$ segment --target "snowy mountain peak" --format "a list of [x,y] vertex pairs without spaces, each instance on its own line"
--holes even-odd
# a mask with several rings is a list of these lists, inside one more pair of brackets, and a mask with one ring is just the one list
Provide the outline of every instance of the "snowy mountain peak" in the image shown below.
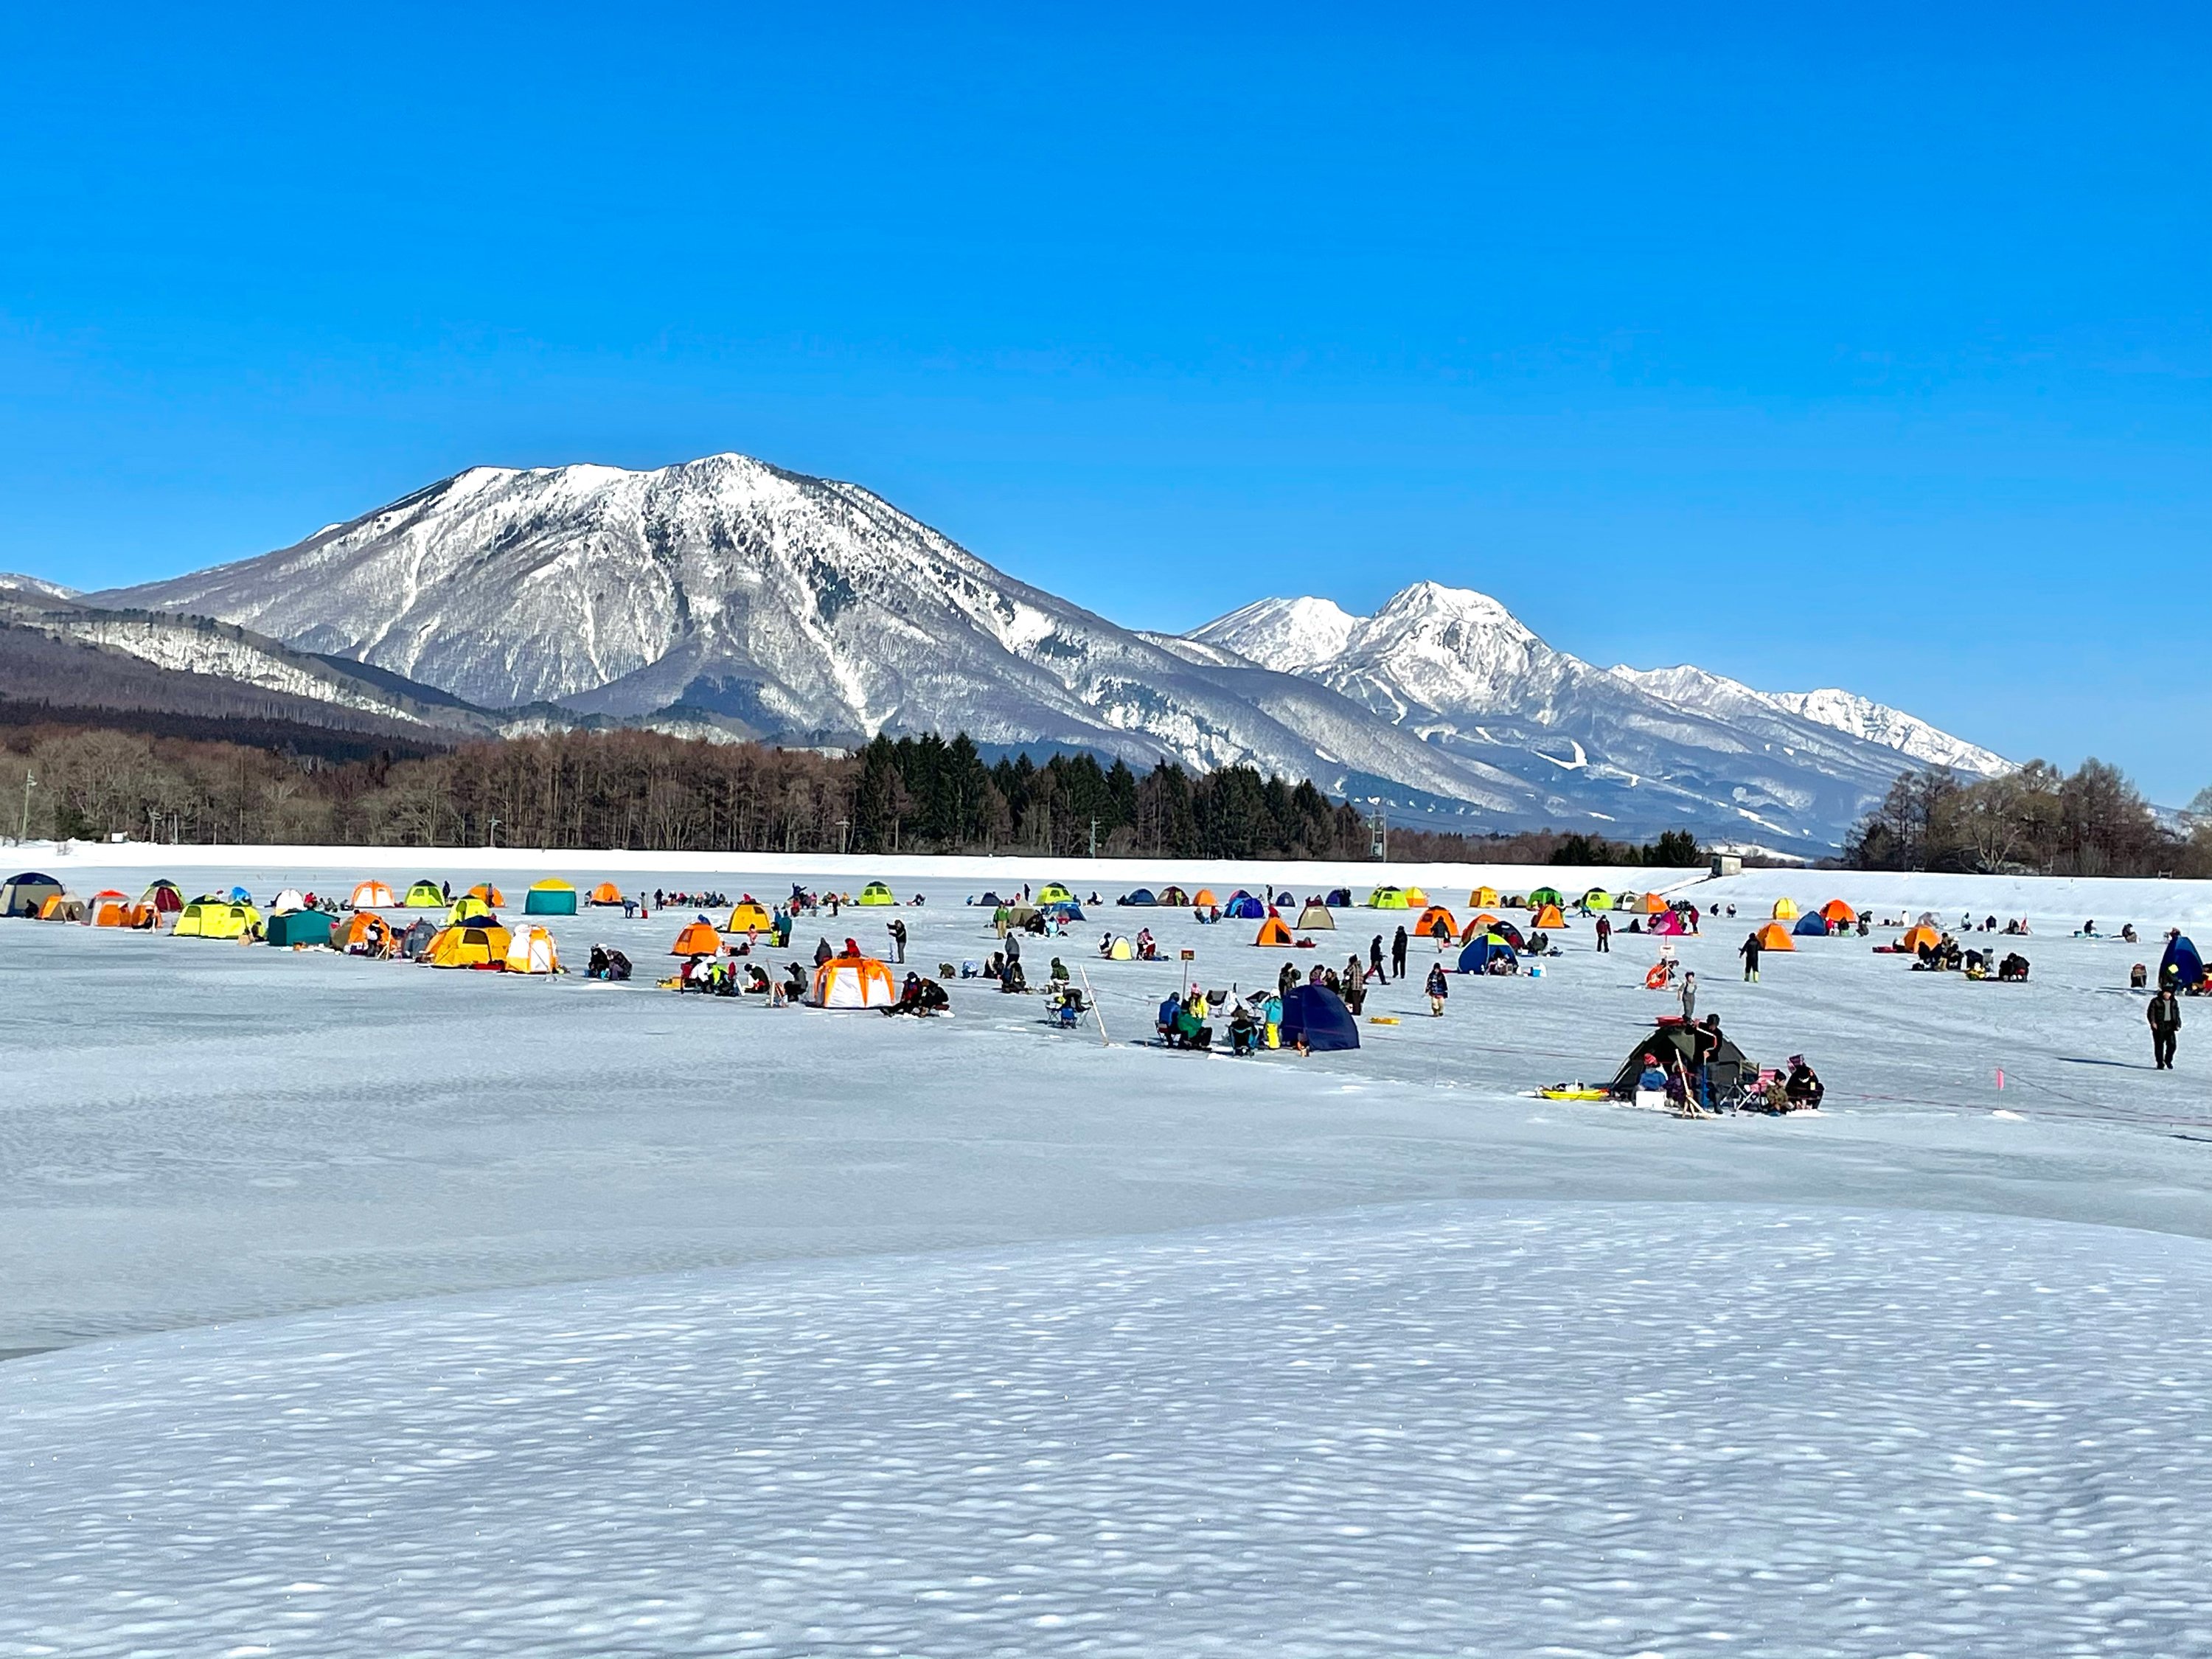
[[1188,636],[1198,642],[1231,651],[1250,661],[1279,672],[1297,672],[1308,666],[1333,660],[1342,653],[1354,629],[1364,619],[1353,617],[1333,601],[1323,598],[1263,599],[1230,612]]
[[66,600],[77,597],[77,590],[21,574],[0,573],[0,597],[33,602],[46,599]]
[[1807,692],[1765,692],[1687,664],[1652,670],[1616,666],[1611,672],[1680,708],[1723,718],[1741,715],[1753,708],[1775,710],[1900,754],[1917,762],[1986,776],[2001,775],[2014,769],[2013,763],[1989,750],[1955,737],[1913,715],[1845,690],[1830,688]]

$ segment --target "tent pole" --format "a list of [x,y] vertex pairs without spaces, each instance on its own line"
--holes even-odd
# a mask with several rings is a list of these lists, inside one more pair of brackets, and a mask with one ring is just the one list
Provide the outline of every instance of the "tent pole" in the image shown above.
[[1079,973],[1082,979],[1087,997],[1101,1034],[1102,1042],[1104,1046],[1113,1046],[1103,1024],[1103,1014],[1097,994],[1087,977],[1087,968],[1079,966]]

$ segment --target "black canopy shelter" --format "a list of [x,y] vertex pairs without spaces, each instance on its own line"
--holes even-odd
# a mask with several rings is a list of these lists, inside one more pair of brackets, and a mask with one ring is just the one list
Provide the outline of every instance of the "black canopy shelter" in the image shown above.
[[1660,1020],[1650,1035],[1638,1042],[1630,1052],[1610,1088],[1615,1098],[1629,1099],[1636,1093],[1645,1054],[1655,1054],[1662,1069],[1671,1073],[1675,1057],[1680,1057],[1694,1085],[1701,1062],[1708,1068],[1707,1081],[1712,1095],[1717,1097],[1742,1086],[1756,1078],[1758,1068],[1731,1040],[1674,1017]]

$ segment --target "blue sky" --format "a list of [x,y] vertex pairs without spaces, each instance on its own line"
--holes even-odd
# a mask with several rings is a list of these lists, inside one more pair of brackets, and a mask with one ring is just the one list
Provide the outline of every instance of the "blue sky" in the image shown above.
[[2212,693],[2201,690],[2212,494],[2212,166],[2206,13],[2158,8],[1444,8],[1364,15],[1285,6],[1059,21],[1044,9],[413,8],[18,12],[0,81],[0,565],[97,587],[267,550],[471,464],[662,463],[730,448],[868,484],[1007,569],[1133,624],[1182,629],[1262,593],[1320,592],[1360,610],[1424,576],[1493,592],[1553,642],[1601,661],[1693,662],[1772,688],[1849,685],[2021,757],[2104,756],[2173,801],[2212,780]]

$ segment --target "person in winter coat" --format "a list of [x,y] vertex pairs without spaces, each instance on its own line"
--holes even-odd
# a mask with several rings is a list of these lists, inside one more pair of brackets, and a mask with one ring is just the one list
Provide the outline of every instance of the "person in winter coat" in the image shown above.
[[2182,1018],[2179,1000],[2171,986],[2162,986],[2148,1004],[2147,1017],[2153,1039],[2155,1069],[2172,1069]]
[[1396,928],[1391,948],[1392,971],[1395,977],[1401,980],[1406,976],[1408,939],[1405,927],[1401,925]]
[[1344,976],[1341,993],[1349,1012],[1357,1018],[1361,1014],[1366,992],[1365,977],[1355,957],[1348,965]]
[[1441,961],[1432,964],[1427,975],[1425,988],[1432,1017],[1442,1017],[1449,994],[1449,979]]
[[1601,915],[1595,924],[1596,952],[1609,954],[1612,927],[1609,919]]
[[1685,972],[1678,991],[1683,1020],[1686,1024],[1694,1024],[1697,994],[1697,988],[1694,972]]
[[835,953],[825,938],[820,938],[813,958],[815,965],[817,969],[832,960]]
[[1746,982],[1758,982],[1759,978],[1759,961],[1761,948],[1756,932],[1747,936],[1739,951],[1745,963],[1743,976]]
[[1382,934],[1373,936],[1370,945],[1369,958],[1373,976],[1377,983],[1388,983],[1389,976],[1384,970]]
[[892,945],[894,963],[903,964],[906,959],[905,953],[908,939],[908,930],[902,920],[895,919],[887,924],[887,929]]

